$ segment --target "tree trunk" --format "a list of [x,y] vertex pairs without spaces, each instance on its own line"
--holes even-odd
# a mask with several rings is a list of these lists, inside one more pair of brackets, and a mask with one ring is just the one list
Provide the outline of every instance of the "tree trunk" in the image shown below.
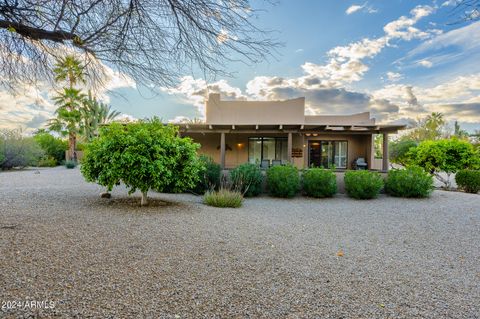
[[74,133],[70,132],[69,135],[69,141],[68,160],[72,161],[73,159],[74,161],[74,157],[76,145],[76,139]]
[[144,206],[148,204],[147,191],[143,192],[142,191],[141,202],[141,206]]

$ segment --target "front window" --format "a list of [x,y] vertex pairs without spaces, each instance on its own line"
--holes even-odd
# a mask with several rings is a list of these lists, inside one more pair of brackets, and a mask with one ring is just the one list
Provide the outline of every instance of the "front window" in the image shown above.
[[287,138],[269,137],[256,137],[254,138],[249,138],[249,163],[259,164],[263,161],[268,161],[270,165],[275,161],[279,161],[282,163],[286,163],[288,160],[287,142]]

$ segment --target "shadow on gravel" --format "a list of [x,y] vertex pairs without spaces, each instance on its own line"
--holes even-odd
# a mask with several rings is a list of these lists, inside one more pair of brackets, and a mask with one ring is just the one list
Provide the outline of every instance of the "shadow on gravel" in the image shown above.
[[[148,204],[143,206],[140,205],[140,198],[132,196],[130,197],[113,197],[109,199],[102,198],[98,198],[94,201],[91,202],[91,206],[94,206],[98,208],[103,208],[123,210],[143,212],[152,212],[152,208],[164,208],[166,209],[174,207],[181,207],[186,205],[178,202],[168,201],[162,199],[156,198],[148,198]],[[163,210],[156,209],[155,212],[162,212]]]

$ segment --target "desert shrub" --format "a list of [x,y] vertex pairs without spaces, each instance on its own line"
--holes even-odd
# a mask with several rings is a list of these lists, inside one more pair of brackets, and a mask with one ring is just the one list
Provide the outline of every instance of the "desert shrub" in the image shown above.
[[390,195],[397,197],[416,197],[420,198],[429,196],[433,189],[433,177],[429,174],[419,167],[412,166],[405,169],[397,169],[389,171],[385,184],[385,191]]
[[327,197],[331,197],[336,194],[337,190],[336,176],[335,173],[331,170],[320,168],[313,168],[306,170],[303,174],[303,189],[306,195],[308,196],[320,198]]
[[[451,187],[450,176],[460,170],[465,169],[478,169],[480,162],[479,154],[475,151],[474,147],[469,142],[452,138],[453,139],[448,139],[433,141],[425,141],[421,143],[413,150],[411,150],[413,160],[412,164],[419,166],[434,176],[440,181],[445,184],[446,189]],[[446,178],[441,174],[443,171],[446,175]]]
[[461,170],[456,173],[455,179],[458,186],[458,187],[466,192],[471,193],[478,193],[480,190],[480,170]]
[[212,158],[204,155],[200,155],[199,159],[202,165],[201,169],[199,170],[198,177],[198,181],[196,187],[192,191],[197,194],[204,194],[206,191],[218,189],[220,183],[221,171],[221,166],[214,162]]
[[380,174],[376,172],[364,171],[347,171],[344,176],[345,188],[348,195],[349,196],[356,199],[369,199],[376,198],[383,186],[383,180]]
[[197,183],[202,165],[197,156],[197,151],[200,145],[191,141],[189,137],[182,138],[178,136],[178,127],[161,123],[159,119],[154,119],[125,124],[114,123],[101,127],[99,136],[86,145],[84,157],[82,161],[81,171],[86,180],[90,182],[96,182],[111,191],[114,186],[123,182],[131,194],[138,189],[142,194],[141,205],[147,205],[147,194],[149,190],[179,192],[194,188]]
[[41,167],[53,167],[57,166],[57,160],[54,158],[50,156],[43,156],[38,162],[38,166]]
[[76,167],[77,163],[73,160],[69,160],[65,161],[65,167],[68,169],[72,169]]
[[4,130],[0,132],[0,148],[1,152],[0,159],[0,168],[4,170],[13,168],[14,167],[18,167],[22,168],[28,166],[36,166],[39,160],[44,154],[44,153],[40,147],[32,137],[25,137],[20,130]]
[[261,193],[262,189],[263,176],[260,167],[257,165],[249,163],[245,163],[238,166],[230,172],[230,179],[233,184],[237,188],[243,193],[245,197],[250,197],[259,195]]
[[203,198],[204,203],[207,205],[217,207],[225,207],[236,208],[241,207],[243,199],[242,192],[235,190],[231,190],[227,188],[221,188],[218,190],[211,190],[206,192]]
[[299,174],[297,168],[291,165],[286,165],[284,166],[276,166],[270,167],[267,171],[267,186],[269,191],[272,196],[289,198],[295,196],[298,191],[300,187],[300,179]]
[[61,164],[65,157],[65,152],[68,148],[68,142],[61,139],[53,136],[44,130],[41,130],[35,134],[34,139],[39,145],[44,152],[46,156],[50,157],[55,159],[56,164]]

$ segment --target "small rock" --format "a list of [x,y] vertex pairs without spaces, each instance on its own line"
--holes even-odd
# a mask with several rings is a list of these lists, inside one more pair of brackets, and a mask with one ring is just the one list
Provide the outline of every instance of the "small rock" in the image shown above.
[[111,194],[108,192],[103,192],[105,193],[101,193],[101,198],[111,198]]

